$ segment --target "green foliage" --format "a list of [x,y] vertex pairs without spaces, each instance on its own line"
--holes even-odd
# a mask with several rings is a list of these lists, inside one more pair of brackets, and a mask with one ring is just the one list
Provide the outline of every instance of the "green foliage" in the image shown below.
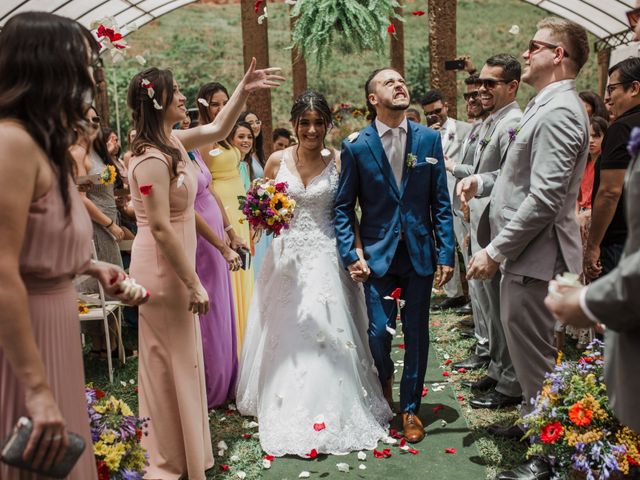
[[430,77],[429,66],[429,49],[427,44],[417,50],[417,54],[408,58],[405,68],[405,79],[410,92],[410,96],[415,102],[419,102],[430,88],[429,77]]
[[292,35],[293,42],[306,57],[315,59],[320,66],[325,64],[330,55],[333,47],[344,53],[353,53],[382,48],[384,44],[391,18],[397,17],[394,10],[400,4],[395,0],[298,0],[292,12],[292,16],[297,18]]

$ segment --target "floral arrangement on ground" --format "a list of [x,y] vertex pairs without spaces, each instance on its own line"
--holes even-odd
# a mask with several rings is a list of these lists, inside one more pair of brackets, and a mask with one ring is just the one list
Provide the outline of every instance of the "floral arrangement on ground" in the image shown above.
[[595,339],[584,351],[578,362],[563,362],[560,355],[554,371],[548,374],[541,391],[535,400],[533,411],[521,420],[527,430],[525,436],[530,437],[533,442],[528,451],[528,456],[541,455],[551,459],[557,479],[579,473],[588,480],[615,478],[629,473],[631,467],[640,465],[640,435],[618,422],[610,408],[603,377],[603,343]]
[[142,435],[147,435],[147,431],[149,419],[136,417],[127,404],[113,396],[107,397],[103,391],[88,384],[84,391],[87,400],[94,454],[97,466],[99,480],[137,480],[142,479],[148,464],[148,456],[141,444]]

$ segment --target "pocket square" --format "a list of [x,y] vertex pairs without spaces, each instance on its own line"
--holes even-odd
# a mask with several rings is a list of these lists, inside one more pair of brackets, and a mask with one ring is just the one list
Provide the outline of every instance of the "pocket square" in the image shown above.
[[438,159],[437,159],[433,157],[426,157],[425,159],[427,163],[434,165],[438,163]]

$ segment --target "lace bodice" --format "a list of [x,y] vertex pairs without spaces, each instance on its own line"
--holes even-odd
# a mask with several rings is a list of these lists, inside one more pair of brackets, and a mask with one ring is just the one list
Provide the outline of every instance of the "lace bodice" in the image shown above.
[[338,185],[339,176],[333,159],[322,172],[311,180],[305,188],[300,178],[289,169],[285,160],[290,153],[285,152],[276,178],[276,182],[286,182],[288,186],[288,195],[296,201],[296,206],[293,219],[288,230],[284,230],[279,239],[286,248],[299,252],[303,250],[306,255],[312,255],[319,252],[327,252],[334,253],[336,249],[336,243],[334,227],[335,216],[334,209],[334,200]]

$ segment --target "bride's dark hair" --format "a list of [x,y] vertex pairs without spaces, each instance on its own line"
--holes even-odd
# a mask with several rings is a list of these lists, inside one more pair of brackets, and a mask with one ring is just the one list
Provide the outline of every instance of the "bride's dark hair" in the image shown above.
[[327,101],[323,95],[313,90],[308,90],[299,96],[295,101],[291,110],[291,116],[290,120],[294,125],[296,137],[298,137],[298,123],[301,116],[306,112],[310,110],[314,110],[318,112],[324,121],[325,131],[323,139],[323,144],[329,129],[332,127],[332,114],[331,109]]
[[89,67],[98,60],[98,45],[89,31],[79,23],[68,18],[44,12],[24,12],[10,18],[0,32],[0,119],[15,119],[20,123],[46,155],[54,168],[66,213],[70,211],[69,194],[69,177],[74,175],[73,162],[68,148],[75,142],[76,132],[90,129],[84,115],[93,100],[94,84]]

